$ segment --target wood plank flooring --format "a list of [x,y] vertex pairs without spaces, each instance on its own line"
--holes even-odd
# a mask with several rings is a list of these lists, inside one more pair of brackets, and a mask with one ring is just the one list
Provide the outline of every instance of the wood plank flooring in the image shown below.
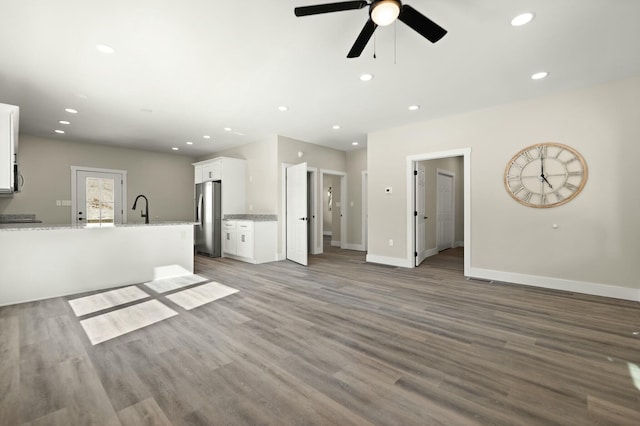
[[640,425],[640,377],[632,378],[640,363],[640,314],[638,303],[515,285],[467,280],[462,275],[462,249],[449,250],[426,260],[420,267],[412,270],[365,263],[363,253],[326,247],[325,254],[311,257],[308,268],[287,261],[253,266],[229,259],[196,258],[196,274],[240,291],[188,311],[156,292],[150,296],[176,311],[179,315],[94,346],[90,343],[67,301],[82,295],[0,308],[0,425],[492,425]]

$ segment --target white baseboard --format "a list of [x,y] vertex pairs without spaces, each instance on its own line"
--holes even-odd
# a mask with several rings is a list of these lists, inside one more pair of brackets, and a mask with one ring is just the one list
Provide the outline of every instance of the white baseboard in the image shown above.
[[323,231],[323,235],[326,236],[330,236],[332,235],[332,231]]
[[367,254],[366,259],[367,262],[400,267],[405,267],[409,268],[413,266],[410,261],[404,258],[398,258],[381,256],[375,255]]
[[455,241],[454,244],[454,248],[460,247],[464,247],[464,241]]
[[571,292],[635,301],[640,302],[640,289],[636,288],[624,287],[606,284],[585,282],[548,277],[530,275],[477,268],[472,267],[468,272],[468,277],[518,284],[527,285]]
[[363,244],[359,244],[347,243],[343,248],[345,249],[359,251],[365,251],[364,246]]
[[341,247],[341,242],[338,240],[331,240],[331,246],[336,247]]

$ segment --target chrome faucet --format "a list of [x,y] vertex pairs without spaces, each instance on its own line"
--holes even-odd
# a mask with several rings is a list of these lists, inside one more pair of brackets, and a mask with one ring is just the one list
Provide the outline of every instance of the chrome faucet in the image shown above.
[[149,224],[149,207],[148,200],[146,196],[141,194],[137,196],[135,200],[133,205],[132,210],[136,210],[136,207],[138,199],[142,197],[145,201],[145,209],[144,214],[141,210],[141,217],[145,218],[145,224]]

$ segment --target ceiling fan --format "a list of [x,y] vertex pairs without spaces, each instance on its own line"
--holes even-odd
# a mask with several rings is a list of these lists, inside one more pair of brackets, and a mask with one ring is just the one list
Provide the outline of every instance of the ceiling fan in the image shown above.
[[359,57],[378,26],[386,26],[398,19],[433,43],[437,42],[445,35],[447,31],[409,5],[404,5],[398,0],[375,0],[367,1],[362,0],[358,1],[348,1],[308,6],[297,7],[293,10],[297,17],[364,8],[369,5],[369,18],[348,54],[348,58]]

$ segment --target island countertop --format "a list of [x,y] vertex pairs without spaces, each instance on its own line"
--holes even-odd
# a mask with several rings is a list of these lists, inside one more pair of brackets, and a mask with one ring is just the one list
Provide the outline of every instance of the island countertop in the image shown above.
[[168,221],[164,222],[153,222],[148,224],[142,223],[132,223],[109,225],[89,225],[85,224],[81,225],[65,224],[28,223],[10,223],[0,224],[0,232],[5,231],[31,231],[54,230],[70,230],[93,229],[110,229],[117,228],[140,227],[153,227],[164,226],[187,225],[197,225],[197,222],[185,221]]

